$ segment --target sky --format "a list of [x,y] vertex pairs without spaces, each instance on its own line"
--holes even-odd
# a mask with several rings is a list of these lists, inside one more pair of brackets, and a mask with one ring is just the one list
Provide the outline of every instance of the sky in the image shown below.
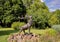
[[45,3],[48,7],[50,11],[55,11],[56,9],[60,9],[60,0],[41,0],[41,2],[45,2]]

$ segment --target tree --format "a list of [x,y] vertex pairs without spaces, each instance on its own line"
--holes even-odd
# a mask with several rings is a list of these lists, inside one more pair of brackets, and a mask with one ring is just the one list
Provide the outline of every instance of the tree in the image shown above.
[[28,15],[32,15],[33,16],[34,26],[40,28],[45,28],[46,24],[44,23],[47,22],[48,23],[49,16],[49,12],[48,7],[44,4],[46,3],[43,3],[39,0],[27,0],[25,1],[23,0],[24,5],[26,6],[27,12]]
[[60,10],[58,9],[54,12],[57,16],[59,21],[59,25],[60,23]]
[[23,4],[22,0],[1,0],[2,4],[1,2],[2,6],[0,8],[0,14],[1,12],[0,16],[0,20],[3,22],[1,23],[7,27],[7,25],[15,21],[19,20],[18,17],[22,16],[20,15],[25,15],[26,13],[26,9],[24,5]]
[[54,25],[59,24],[59,20],[58,19],[57,14],[53,14],[49,20],[50,25]]

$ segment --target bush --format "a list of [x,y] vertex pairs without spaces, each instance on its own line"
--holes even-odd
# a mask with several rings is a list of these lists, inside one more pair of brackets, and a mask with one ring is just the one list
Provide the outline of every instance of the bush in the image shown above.
[[1,29],[3,27],[1,26],[0,26]]
[[53,25],[52,28],[59,32],[60,32],[60,25]]
[[23,26],[25,23],[23,22],[12,22],[14,23],[10,26],[16,30],[19,30],[19,27]]
[[46,29],[45,31],[46,33],[44,34],[54,36],[57,34],[57,31],[53,29]]

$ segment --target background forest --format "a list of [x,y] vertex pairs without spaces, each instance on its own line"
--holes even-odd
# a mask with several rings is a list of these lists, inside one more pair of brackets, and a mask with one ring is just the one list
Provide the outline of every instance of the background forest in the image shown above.
[[[33,16],[34,25],[32,26],[39,27],[39,28],[44,28],[48,26],[48,27],[51,27],[52,25],[60,24],[60,19],[59,19],[60,18],[60,10],[57,10],[53,12],[49,12],[49,10],[48,7],[45,5],[45,3],[40,1],[40,0],[26,0],[24,1],[24,0],[0,0],[0,26],[2,26],[2,27],[11,27],[11,25],[13,22],[20,21],[21,16],[22,17],[22,14],[24,17],[27,14],[27,15],[32,15]],[[19,17],[20,17],[20,18]]]
[[[34,25],[33,25],[34,27],[44,28],[48,26],[48,27],[51,27],[52,25],[60,24],[60,19],[59,18],[60,18],[60,10],[58,10],[58,9],[55,11],[54,12],[49,12],[49,10],[48,7],[45,4],[45,3],[40,1],[40,0],[26,0],[24,1],[24,0],[0,0],[0,26],[2,26],[2,27],[11,27],[11,25],[13,22],[20,21],[21,16],[22,17],[22,15],[25,16],[27,14],[27,15],[32,15],[33,16]],[[20,18],[19,17],[20,17]]]

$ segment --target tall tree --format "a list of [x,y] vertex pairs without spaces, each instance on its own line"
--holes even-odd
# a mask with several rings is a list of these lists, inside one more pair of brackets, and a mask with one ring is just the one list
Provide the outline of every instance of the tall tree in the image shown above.
[[22,0],[1,0],[2,4],[1,2],[2,6],[0,8],[0,20],[1,20],[3,24],[7,26],[7,24],[8,24],[14,21],[19,20],[18,17],[22,16],[20,15],[25,15],[26,13],[26,9],[24,5],[23,4]]
[[27,0],[25,1],[23,0],[24,5],[26,6],[27,12],[28,15],[32,15],[33,16],[34,24],[35,26],[40,28],[44,28],[46,24],[44,23],[47,22],[48,23],[49,16],[49,12],[48,7],[44,4],[46,3],[42,3],[40,0]]

